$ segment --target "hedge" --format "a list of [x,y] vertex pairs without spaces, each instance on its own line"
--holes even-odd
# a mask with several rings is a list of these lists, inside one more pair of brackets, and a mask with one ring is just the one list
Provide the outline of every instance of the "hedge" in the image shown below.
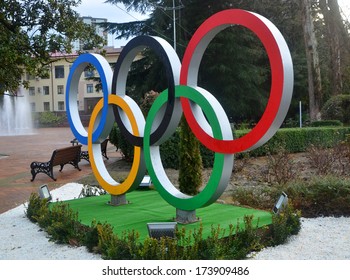
[[343,126],[343,123],[341,121],[337,120],[323,120],[319,121],[315,121],[310,124],[310,127],[319,127],[336,126]]
[[[249,152],[250,156],[264,156],[268,152],[273,152],[282,146],[290,153],[305,152],[312,145],[328,148],[332,147],[338,142],[346,140],[346,135],[350,133],[350,127],[344,127],[319,127],[297,128],[287,128],[279,129],[275,135],[264,145],[254,150]],[[170,137],[165,143],[160,146],[162,160],[164,168],[171,168],[178,169],[179,163],[178,153],[179,137],[179,131],[177,130],[175,134]],[[111,131],[110,139],[113,139],[113,144],[120,148],[126,159],[132,159],[132,154],[129,153],[132,149],[130,144],[128,145],[119,132],[118,128],[116,127]],[[203,163],[203,167],[207,168],[212,166],[214,158],[213,152],[200,145],[201,152]],[[234,134],[236,138],[240,137],[248,133],[248,130],[236,130]]]
[[[261,156],[266,155],[267,152],[271,152],[276,151],[279,147],[283,146],[288,153],[306,152],[308,148],[312,145],[318,146],[324,148],[328,148],[332,147],[341,141],[346,140],[346,135],[350,133],[350,127],[310,127],[306,128],[291,128],[279,129],[275,135],[264,145],[250,152],[250,155],[255,156]],[[238,137],[243,136],[247,132],[236,131],[235,135]]]

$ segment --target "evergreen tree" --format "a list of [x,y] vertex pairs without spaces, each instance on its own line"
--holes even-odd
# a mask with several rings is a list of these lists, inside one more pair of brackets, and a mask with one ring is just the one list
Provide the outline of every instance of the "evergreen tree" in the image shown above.
[[202,183],[202,160],[200,152],[200,145],[198,140],[193,134],[184,117],[183,117],[180,124],[180,129],[179,158],[180,165],[179,172],[179,187],[181,192],[190,195],[196,195],[198,192],[198,190]]

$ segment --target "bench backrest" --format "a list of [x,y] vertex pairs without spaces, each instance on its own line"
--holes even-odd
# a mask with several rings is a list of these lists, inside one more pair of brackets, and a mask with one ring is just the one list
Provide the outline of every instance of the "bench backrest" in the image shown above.
[[82,145],[77,145],[73,146],[70,146],[65,148],[57,149],[53,152],[52,156],[50,161],[51,161],[52,166],[54,166],[58,165],[65,164],[71,161],[79,161],[81,150]]

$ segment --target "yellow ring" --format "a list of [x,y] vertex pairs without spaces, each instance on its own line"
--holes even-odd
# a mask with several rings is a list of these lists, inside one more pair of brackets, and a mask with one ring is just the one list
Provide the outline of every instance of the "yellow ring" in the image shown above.
[[[113,195],[120,195],[132,190],[139,185],[138,178],[143,178],[143,173],[140,177],[140,165],[142,152],[140,147],[134,147],[134,160],[129,174],[123,183],[116,182],[110,175],[107,170],[103,161],[100,145],[100,140],[96,143],[92,143],[92,136],[96,119],[103,106],[103,100],[101,99],[96,105],[91,115],[88,130],[88,151],[92,170],[98,182],[104,190]],[[134,116],[128,104],[124,99],[117,95],[108,95],[108,105],[114,104],[120,107],[126,114],[130,122],[132,130],[135,136],[139,136],[139,130]]]

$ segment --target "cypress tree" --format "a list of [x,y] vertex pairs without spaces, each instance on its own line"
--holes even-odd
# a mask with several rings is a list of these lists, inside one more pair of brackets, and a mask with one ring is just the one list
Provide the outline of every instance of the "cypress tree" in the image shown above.
[[180,159],[179,176],[179,187],[181,192],[190,195],[196,195],[198,192],[198,190],[202,183],[202,158],[201,158],[199,142],[190,129],[187,123],[185,118],[183,117],[180,124],[180,132],[179,155]]

